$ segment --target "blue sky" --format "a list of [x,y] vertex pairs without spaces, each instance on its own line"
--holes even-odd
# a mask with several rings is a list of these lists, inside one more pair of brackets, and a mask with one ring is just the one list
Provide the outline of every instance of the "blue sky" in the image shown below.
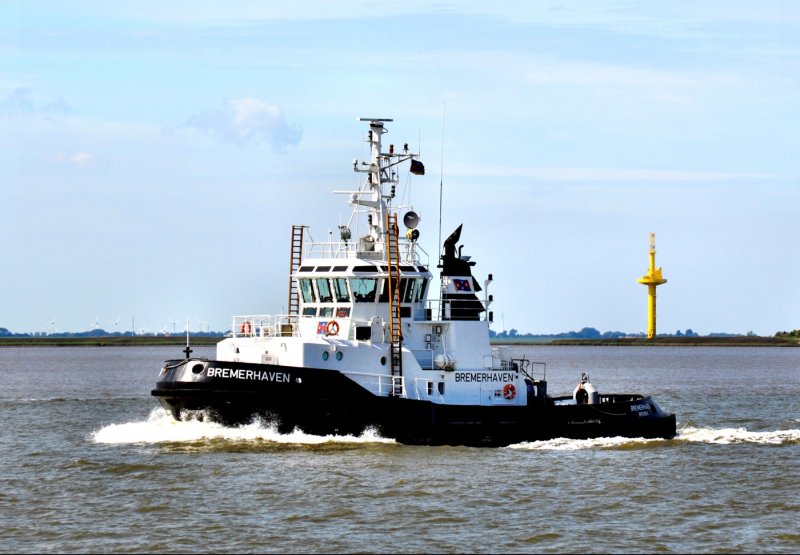
[[146,331],[180,328],[228,330],[231,315],[278,313],[286,307],[290,225],[307,223],[318,241],[350,214],[345,201],[331,192],[358,186],[351,159],[363,157],[361,116],[394,118],[387,140],[421,150],[428,174],[411,181],[410,199],[422,217],[420,242],[428,253],[438,253],[440,185],[444,236],[463,222],[462,242],[480,280],[493,273],[495,328],[550,334],[591,326],[603,331],[637,332],[646,330],[646,288],[635,281],[647,271],[649,232],[656,233],[657,261],[669,282],[658,289],[658,330],[771,334],[800,327],[798,215],[800,195],[800,2],[735,2],[438,2],[68,1],[0,1],[0,249],[0,326],[19,332],[48,331],[79,331],[94,328]]

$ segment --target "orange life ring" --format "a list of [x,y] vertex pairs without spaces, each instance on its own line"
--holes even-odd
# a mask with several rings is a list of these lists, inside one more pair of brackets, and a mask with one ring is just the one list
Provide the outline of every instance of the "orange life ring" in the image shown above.
[[513,384],[506,384],[503,389],[503,395],[505,399],[510,400],[514,399],[516,394],[515,388]]
[[252,329],[251,324],[249,321],[246,320],[242,323],[241,328],[241,333],[249,335],[251,333]]
[[326,335],[331,335],[333,336],[338,335],[339,330],[339,326],[337,322],[334,320],[332,320],[327,323],[325,328],[326,332]]

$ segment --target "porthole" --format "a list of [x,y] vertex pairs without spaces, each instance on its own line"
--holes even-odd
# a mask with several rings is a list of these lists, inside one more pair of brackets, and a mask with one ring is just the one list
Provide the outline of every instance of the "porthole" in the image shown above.
[[203,372],[204,368],[203,364],[195,364],[192,368],[192,372],[195,374],[199,374]]
[[380,360],[381,365],[384,366],[385,366],[387,360],[385,356],[382,356]]
[[337,351],[336,355],[336,359],[337,361],[341,361],[343,357],[343,353],[341,351]]
[[322,354],[322,359],[325,361],[327,361],[329,357],[329,352],[327,351],[323,351]]

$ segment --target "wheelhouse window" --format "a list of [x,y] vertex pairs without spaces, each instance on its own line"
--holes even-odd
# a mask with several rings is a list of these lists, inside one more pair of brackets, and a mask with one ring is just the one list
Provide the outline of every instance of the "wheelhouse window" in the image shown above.
[[339,277],[332,280],[333,284],[335,298],[338,303],[346,303],[350,302],[350,298],[349,293],[347,286],[347,279]]
[[[417,281],[425,281],[414,278],[401,278],[399,295],[401,303],[410,303],[415,302],[414,294],[417,289]],[[388,277],[382,280],[382,286],[381,293],[379,297],[379,302],[389,302],[388,282],[389,283]]]
[[332,295],[329,282],[327,278],[318,278],[315,280],[317,287],[317,291],[319,295],[319,301],[322,303],[333,303],[333,295]]
[[300,287],[304,303],[311,303],[315,302],[315,298],[313,289],[311,279],[306,278],[304,279],[300,279]]
[[406,296],[406,291],[409,285],[413,280],[406,278],[402,278],[400,281],[400,286],[399,297],[401,302],[409,302],[405,300]]
[[402,296],[403,302],[408,303],[414,302],[414,294],[416,290],[417,284],[418,279],[408,279],[404,280],[406,284],[405,290]]
[[377,278],[351,278],[351,289],[352,289],[355,302],[374,302],[377,289]]
[[429,279],[423,278],[419,278],[418,281],[418,285],[416,295],[416,301],[419,302],[424,299],[425,294]]

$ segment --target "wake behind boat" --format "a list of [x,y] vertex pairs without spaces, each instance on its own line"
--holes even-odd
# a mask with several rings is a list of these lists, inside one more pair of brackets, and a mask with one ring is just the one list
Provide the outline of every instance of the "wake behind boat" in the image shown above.
[[[165,361],[153,393],[177,420],[198,409],[224,424],[244,424],[257,416],[274,422],[282,433],[300,429],[313,435],[358,435],[371,428],[404,444],[496,446],[561,437],[578,439],[609,437],[673,438],[676,433],[675,415],[665,413],[651,397],[635,393],[600,394],[584,373],[572,396],[552,397],[547,393],[546,364],[530,361],[511,347],[490,345],[491,274],[480,284],[471,272],[476,262],[462,252],[460,225],[445,241],[438,261],[439,279],[435,282],[427,254],[418,243],[420,218],[411,206],[394,206],[401,166],[413,175],[424,175],[424,166],[408,148],[382,147],[388,119],[369,118],[366,140],[372,153],[369,161],[353,161],[353,170],[366,176],[359,190],[346,192],[353,211],[348,224],[339,226],[338,241],[316,242],[309,240],[305,225],[291,226],[290,267],[287,314],[233,316],[231,336],[217,344],[215,360],[192,357],[187,345],[186,358]],[[402,209],[405,232],[400,234],[398,220]],[[439,298],[429,298],[430,288],[435,288]]]

